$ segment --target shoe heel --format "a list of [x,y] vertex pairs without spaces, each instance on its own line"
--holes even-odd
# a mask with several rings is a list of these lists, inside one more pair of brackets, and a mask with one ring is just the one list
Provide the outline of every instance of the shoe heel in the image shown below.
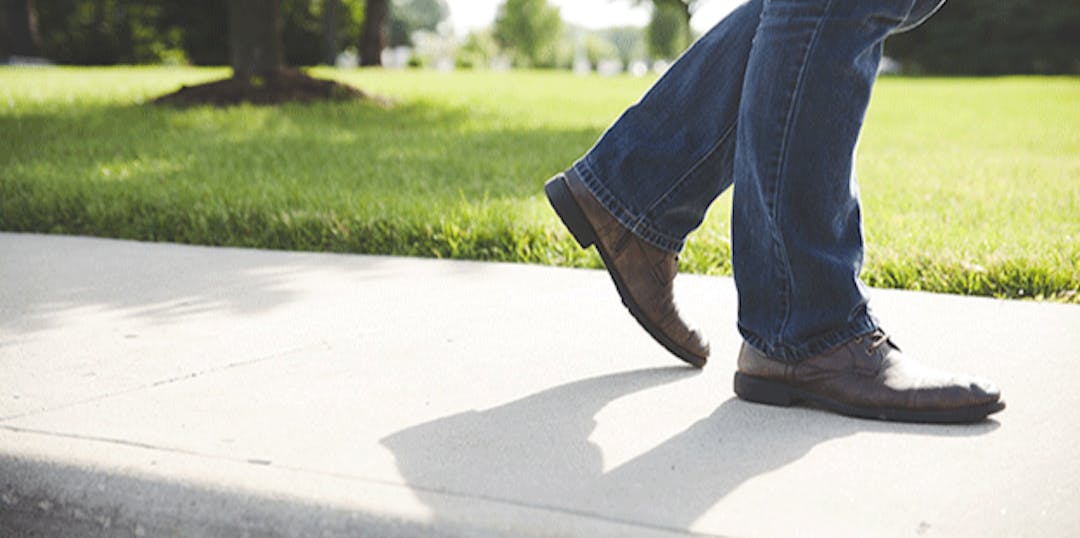
[[783,384],[757,378],[737,372],[734,379],[734,390],[738,397],[744,400],[764,404],[788,407],[794,405],[796,399],[790,388]]
[[596,233],[574,198],[564,176],[560,174],[545,184],[545,192],[550,204],[574,238],[583,249],[593,245],[596,241]]

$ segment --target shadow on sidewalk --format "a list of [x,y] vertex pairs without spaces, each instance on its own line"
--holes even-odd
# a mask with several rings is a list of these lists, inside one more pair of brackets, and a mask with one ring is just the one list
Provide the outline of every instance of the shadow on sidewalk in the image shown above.
[[686,531],[715,504],[748,479],[793,464],[820,443],[864,432],[893,432],[940,436],[969,436],[987,434],[999,425],[992,420],[975,426],[949,427],[887,423],[850,419],[815,411],[762,407],[729,398],[711,414],[656,447],[615,468],[604,471],[602,449],[588,440],[596,424],[594,416],[607,404],[623,396],[692,377],[697,371],[679,367],[640,370],[591,378],[556,387],[492,409],[453,415],[403,430],[380,441],[394,453],[400,472],[417,496],[432,509],[435,529],[441,520],[451,522],[445,494],[493,500],[667,530]]
[[[401,280],[400,268],[390,257],[340,255],[325,253],[291,252],[142,242],[86,237],[11,233],[0,232],[0,323],[0,347],[16,343],[15,337],[61,326],[59,318],[85,308],[121,312],[125,317],[157,323],[170,323],[209,313],[225,313],[237,316],[257,315],[294,303],[310,291],[314,276],[338,275],[348,284],[383,287],[388,280]],[[433,271],[439,277],[452,277],[463,271],[483,271],[486,266],[478,263],[443,264]],[[308,283],[307,287],[297,286],[297,281]]]

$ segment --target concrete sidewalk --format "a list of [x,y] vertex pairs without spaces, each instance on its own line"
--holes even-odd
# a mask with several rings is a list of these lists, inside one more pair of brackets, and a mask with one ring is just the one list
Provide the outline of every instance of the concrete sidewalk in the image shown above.
[[735,400],[730,386],[739,339],[735,329],[735,294],[731,279],[682,276],[677,285],[684,311],[711,335],[714,356],[704,372],[683,368],[627,316],[604,272],[515,265],[208,248],[51,236],[0,234],[0,536],[635,536],[695,534],[741,536],[1080,536],[1080,307],[888,291],[875,291],[874,307],[904,350],[942,368],[984,375],[999,383],[1009,407],[989,421],[971,426],[921,426],[855,420],[806,409],[777,409]]

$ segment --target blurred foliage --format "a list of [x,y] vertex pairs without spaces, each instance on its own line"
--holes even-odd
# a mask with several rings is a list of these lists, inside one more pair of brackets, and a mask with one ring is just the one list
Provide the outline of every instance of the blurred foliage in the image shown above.
[[645,33],[643,29],[631,26],[624,26],[622,27],[615,27],[600,31],[599,34],[612,44],[616,50],[618,58],[625,66],[636,60],[643,60],[646,56]]
[[594,66],[598,65],[601,61],[619,58],[619,52],[616,46],[608,39],[597,33],[585,33],[582,39],[585,58]]
[[645,30],[645,34],[647,52],[653,59],[673,59],[682,53],[694,39],[690,23],[692,15],[698,6],[706,0],[633,0],[633,4],[641,4],[652,3],[653,11],[650,21]]
[[391,5],[390,14],[388,22],[389,42],[390,47],[405,46],[413,46],[413,34],[422,30],[433,32],[437,32],[439,25],[449,17],[450,11],[446,0],[394,0]]
[[336,20],[328,21],[324,16],[326,0],[281,0],[281,11],[283,20],[282,35],[287,65],[313,65],[325,62],[324,53],[324,36],[327,31],[327,24],[335,24],[337,43],[335,49],[340,51],[346,47],[359,41],[360,31],[364,16],[364,0],[336,0],[341,6]]
[[545,0],[506,0],[498,9],[494,29],[494,35],[498,43],[512,55],[515,65],[526,67],[554,67],[558,61],[558,48],[563,24],[558,8],[552,6]]
[[[172,60],[181,60],[185,57],[183,32],[179,23],[184,14],[177,11],[190,11],[193,4],[217,4],[217,2],[197,2],[185,3],[160,0],[54,0],[35,3],[43,56],[58,63],[79,64],[113,64],[160,63]],[[225,14],[222,6],[216,22],[219,27],[224,26]]]
[[[41,56],[56,63],[92,65],[163,63],[170,64],[221,65],[228,64],[227,2],[220,0],[5,0],[0,20],[0,60],[15,51],[12,35],[29,30]],[[992,3],[973,0],[949,0],[928,24],[888,39],[885,53],[900,62],[905,72],[917,74],[1080,74],[1080,11],[1075,0],[1000,0]],[[462,46],[458,63],[473,65],[486,63],[499,53],[491,51],[491,37],[512,56],[517,65],[548,67],[567,65],[567,49],[558,10],[543,0],[506,0],[501,6],[495,27],[487,34],[480,33]],[[282,33],[288,64],[309,65],[327,61],[328,36],[331,23],[337,51],[357,45],[364,17],[365,0],[282,0]],[[675,58],[691,40],[688,19],[701,0],[609,0],[613,3],[653,3],[654,15],[647,30],[648,51],[652,57]],[[392,45],[408,45],[417,30],[435,30],[449,13],[446,0],[393,0],[388,26]],[[640,38],[622,28],[600,33],[615,46],[624,65],[643,55]],[[325,5],[332,1],[341,3],[336,17],[325,17]],[[589,49],[608,48],[594,41]],[[27,11],[30,21],[20,20]]]
[[[56,63],[84,65],[167,63],[190,63],[198,65],[228,65],[227,3],[220,0],[51,0],[34,2],[43,56]],[[307,65],[319,63],[323,52],[323,37],[327,22],[323,16],[324,0],[281,0],[282,32],[288,64]],[[343,8],[336,21],[339,49],[358,41],[364,10],[364,0],[338,0]]]
[[1080,4],[1075,0],[1000,0],[993,2],[974,0],[949,0],[928,23],[912,31],[891,37],[886,43],[886,54],[900,62],[907,73],[982,75],[1015,74],[1080,74]]
[[682,8],[669,2],[659,3],[655,5],[652,17],[646,29],[646,40],[649,53],[655,58],[674,59],[688,47],[691,41],[691,34],[688,20]]
[[472,31],[466,37],[464,42],[458,50],[455,63],[458,68],[472,69],[489,67],[491,63],[500,53],[499,45],[490,29]]

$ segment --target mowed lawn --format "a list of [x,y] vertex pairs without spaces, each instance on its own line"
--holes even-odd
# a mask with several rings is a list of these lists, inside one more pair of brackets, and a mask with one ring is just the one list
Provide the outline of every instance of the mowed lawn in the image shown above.
[[[586,151],[611,121],[646,90],[652,79],[583,77],[554,72],[315,71],[317,75],[344,80],[393,101],[259,107],[171,109],[145,103],[180,86],[225,76],[225,69],[167,68],[32,69],[0,68],[0,230],[83,234],[134,239],[268,248],[449,257],[597,267],[597,256],[577,249],[542,197],[542,183]],[[857,160],[868,248],[864,277],[871,285],[1004,297],[1036,297],[1080,303],[1080,78],[1022,78],[978,79],[883,79],[876,89]],[[684,271],[730,274],[730,192],[721,197],[681,258]]]

